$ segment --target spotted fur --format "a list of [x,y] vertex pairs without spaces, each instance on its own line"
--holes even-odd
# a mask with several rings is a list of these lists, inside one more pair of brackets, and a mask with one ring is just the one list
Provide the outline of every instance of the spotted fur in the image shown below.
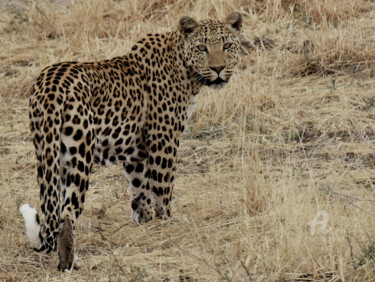
[[35,210],[26,205],[22,210],[26,221],[35,220],[35,224],[26,225],[39,232],[38,236],[32,235],[33,246],[39,251],[57,249],[60,258],[59,269],[72,268],[74,257],[74,231],[76,221],[82,212],[89,184],[89,176],[93,163],[105,165],[123,163],[131,195],[132,221],[142,223],[158,217],[164,219],[171,217],[170,203],[172,199],[173,183],[175,175],[177,151],[186,121],[192,112],[199,90],[205,85],[218,89],[226,85],[238,62],[240,51],[240,32],[242,21],[240,13],[232,13],[225,21],[211,20],[198,22],[188,16],[180,19],[178,31],[162,34],[150,34],[135,44],[127,55],[94,63],[64,62],[45,68],[38,77],[30,92],[30,126],[36,153],[41,206],[41,227]]

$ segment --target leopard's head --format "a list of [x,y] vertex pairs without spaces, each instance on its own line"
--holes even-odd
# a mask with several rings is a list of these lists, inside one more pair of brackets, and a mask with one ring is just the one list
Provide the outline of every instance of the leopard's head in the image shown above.
[[225,86],[228,82],[239,60],[241,52],[240,39],[240,32],[242,25],[242,17],[240,13],[234,12],[228,16],[224,22],[216,20],[206,20],[198,22],[190,17],[182,17],[179,23],[180,29],[183,36],[184,44],[184,51],[185,63],[192,71],[194,80],[202,84],[207,85],[215,89],[219,89]]

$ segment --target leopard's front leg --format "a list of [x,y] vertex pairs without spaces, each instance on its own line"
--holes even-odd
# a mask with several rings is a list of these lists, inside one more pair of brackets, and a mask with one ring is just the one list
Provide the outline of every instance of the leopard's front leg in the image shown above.
[[[148,172],[150,189],[155,209],[156,216],[163,219],[168,219],[171,215],[171,207],[170,203],[172,198],[174,176],[176,168],[175,166],[176,162],[176,157],[178,145],[177,137],[173,138],[169,138],[166,134],[162,134],[158,133],[149,139],[148,145]],[[160,136],[163,138],[154,138]]]
[[148,169],[147,165],[148,161],[147,157],[147,153],[144,149],[136,148],[132,156],[128,156],[124,164],[125,174],[128,181],[129,189],[132,198],[131,205],[132,210],[132,214],[131,218],[134,223],[143,223],[153,219],[155,214],[150,189],[148,175]]

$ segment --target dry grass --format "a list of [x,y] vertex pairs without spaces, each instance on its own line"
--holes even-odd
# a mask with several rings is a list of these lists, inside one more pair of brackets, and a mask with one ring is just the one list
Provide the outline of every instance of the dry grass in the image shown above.
[[[9,4],[0,4],[0,196],[0,280],[18,281],[23,280],[144,280],[187,281],[204,280],[255,281],[366,281],[375,280],[375,228],[374,223],[375,181],[375,124],[374,72],[375,48],[373,25],[375,18],[375,3],[364,0],[336,0],[190,1],[161,0],[117,1],[28,1],[14,0]],[[125,54],[135,41],[147,33],[174,29],[180,16],[191,15],[199,19],[217,16],[223,18],[230,10],[241,10],[245,15],[244,34],[253,43],[248,56],[243,59],[247,69],[239,73],[225,90],[216,92],[206,89],[199,95],[199,103],[181,146],[173,206],[174,219],[168,223],[156,221],[138,227],[130,222],[130,205],[125,178],[121,167],[95,168],[85,209],[77,228],[78,253],[86,263],[81,270],[61,273],[56,270],[56,255],[40,255],[29,249],[22,218],[17,209],[21,203],[39,204],[35,160],[28,128],[28,103],[23,90],[44,66],[63,60],[99,60]],[[310,224],[319,212],[327,212],[328,220],[324,230],[318,224],[314,235]]]

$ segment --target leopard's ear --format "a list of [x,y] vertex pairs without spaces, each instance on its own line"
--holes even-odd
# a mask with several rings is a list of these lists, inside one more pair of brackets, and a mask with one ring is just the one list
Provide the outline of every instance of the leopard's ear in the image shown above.
[[242,27],[242,17],[241,13],[237,12],[233,12],[226,18],[225,23],[226,24],[228,29],[232,31],[232,32],[239,33]]
[[193,18],[186,16],[185,16],[181,18],[179,22],[179,27],[182,32],[186,38],[195,32],[199,25]]

